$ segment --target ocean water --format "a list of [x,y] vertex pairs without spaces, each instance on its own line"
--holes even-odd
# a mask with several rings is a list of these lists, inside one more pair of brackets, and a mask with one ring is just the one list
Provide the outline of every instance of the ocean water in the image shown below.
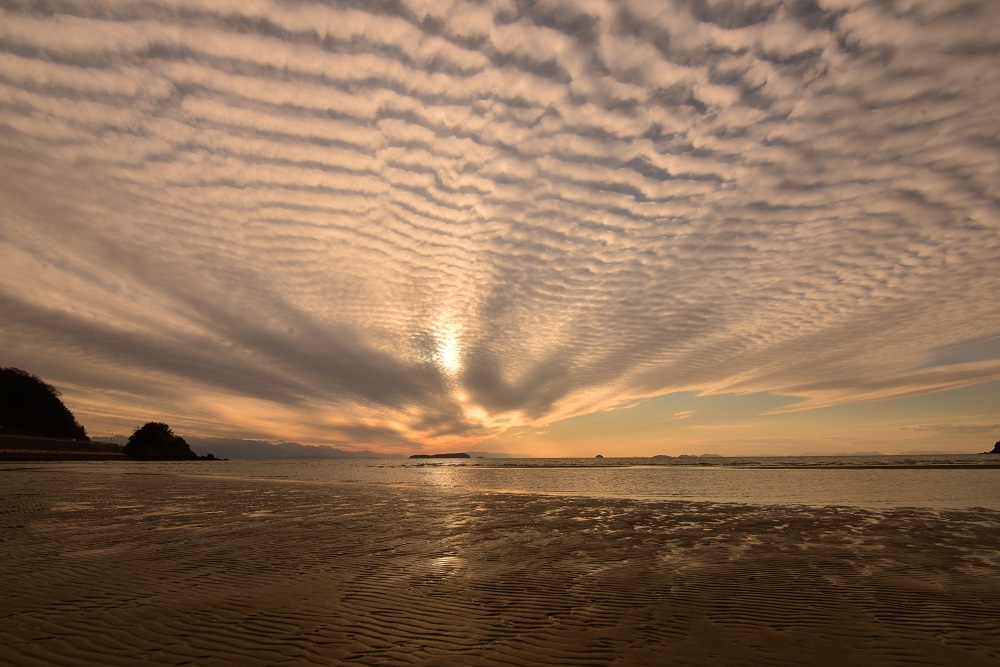
[[207,462],[97,463],[85,462],[57,464],[104,474],[173,474],[329,484],[377,484],[440,488],[446,490],[519,493],[644,500],[674,500],[729,503],[825,506],[838,505],[873,508],[910,507],[945,509],[989,508],[1000,511],[1000,457],[985,455],[924,456],[747,457],[618,458],[586,459],[318,459],[246,460]]

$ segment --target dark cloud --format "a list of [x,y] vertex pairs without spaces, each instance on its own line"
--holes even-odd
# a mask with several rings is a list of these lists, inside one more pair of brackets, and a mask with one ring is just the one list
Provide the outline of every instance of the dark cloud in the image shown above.
[[687,7],[695,18],[701,22],[714,24],[726,29],[734,29],[745,28],[761,24],[773,18],[778,8],[778,3],[771,1],[755,2],[743,0],[685,0],[677,4]]

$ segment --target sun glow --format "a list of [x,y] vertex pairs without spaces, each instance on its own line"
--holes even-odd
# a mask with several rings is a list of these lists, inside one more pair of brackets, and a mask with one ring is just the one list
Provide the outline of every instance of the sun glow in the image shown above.
[[447,374],[454,375],[461,369],[461,345],[459,336],[460,328],[454,325],[444,325],[439,328],[437,336],[436,362]]

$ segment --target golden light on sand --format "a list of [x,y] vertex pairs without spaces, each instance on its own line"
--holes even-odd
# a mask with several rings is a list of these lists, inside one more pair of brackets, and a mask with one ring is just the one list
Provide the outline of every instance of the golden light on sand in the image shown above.
[[[976,512],[645,501],[483,492],[445,486],[297,483],[290,478],[236,477],[160,467],[159,474],[113,474],[63,465],[57,470],[21,465],[5,474],[0,496],[9,524],[4,531],[4,622],[0,627],[0,661],[26,667],[81,664],[185,663],[485,665],[540,667],[580,664],[729,666],[734,665],[995,665],[1000,644],[993,622],[1000,600],[997,560],[1000,513],[980,508]],[[455,473],[443,464],[434,473]]]

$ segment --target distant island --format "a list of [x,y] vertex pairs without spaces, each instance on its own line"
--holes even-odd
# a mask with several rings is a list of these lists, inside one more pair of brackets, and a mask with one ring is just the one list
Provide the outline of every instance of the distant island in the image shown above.
[[467,453],[444,453],[442,454],[416,454],[409,457],[411,459],[439,458],[458,459],[468,459],[472,457]]

